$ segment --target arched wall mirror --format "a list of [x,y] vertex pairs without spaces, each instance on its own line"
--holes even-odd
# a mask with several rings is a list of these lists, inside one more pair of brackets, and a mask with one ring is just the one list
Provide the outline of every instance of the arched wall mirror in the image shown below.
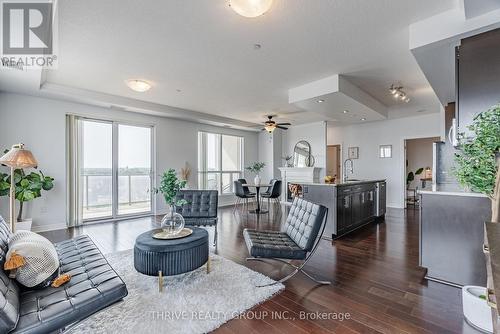
[[314,165],[314,159],[312,155],[311,154],[311,148],[310,144],[306,141],[298,141],[294,148],[293,159],[294,168],[295,167],[313,167]]

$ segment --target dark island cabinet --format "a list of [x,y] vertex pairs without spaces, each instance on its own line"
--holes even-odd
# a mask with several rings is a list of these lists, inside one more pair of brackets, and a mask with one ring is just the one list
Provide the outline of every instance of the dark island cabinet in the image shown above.
[[375,213],[375,184],[367,184],[365,185],[353,186],[339,187],[337,191],[337,237],[345,234],[373,220]]

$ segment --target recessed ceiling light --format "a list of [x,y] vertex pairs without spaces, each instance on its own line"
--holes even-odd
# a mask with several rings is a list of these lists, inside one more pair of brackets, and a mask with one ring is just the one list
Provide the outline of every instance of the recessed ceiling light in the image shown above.
[[137,92],[144,92],[148,91],[151,87],[151,84],[143,80],[133,79],[131,79],[126,81],[127,86],[131,89]]
[[266,13],[272,6],[273,0],[254,0],[250,1],[246,0],[230,0],[230,7],[237,13],[242,16],[249,18],[254,18],[262,15]]
[[321,99],[316,102],[318,103],[322,103],[326,101],[322,99]]
[[344,110],[343,113],[345,114],[349,113],[349,110]]
[[262,45],[257,43],[255,44],[254,45],[254,49],[257,50],[261,49],[262,47]]
[[360,120],[362,121],[366,121],[366,118],[361,118]]

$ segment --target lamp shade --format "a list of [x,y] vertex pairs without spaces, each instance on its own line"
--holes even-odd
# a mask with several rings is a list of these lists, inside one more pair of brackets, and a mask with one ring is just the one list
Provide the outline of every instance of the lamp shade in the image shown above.
[[12,145],[12,149],[0,158],[0,163],[8,166],[12,168],[26,168],[35,167],[39,164],[32,153],[28,150],[24,149],[24,144]]

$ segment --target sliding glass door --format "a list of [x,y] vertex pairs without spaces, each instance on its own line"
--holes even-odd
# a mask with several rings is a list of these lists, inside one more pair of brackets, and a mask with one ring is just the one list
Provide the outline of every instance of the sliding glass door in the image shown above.
[[79,153],[81,151],[79,181],[82,218],[83,222],[118,218],[128,216],[148,214],[152,212],[152,184],[153,180],[152,155],[152,127],[148,127],[89,119],[79,119],[80,124]]
[[151,128],[147,127],[141,127],[118,124],[118,215],[127,215],[147,212],[151,212],[151,172],[152,168],[151,161]]

